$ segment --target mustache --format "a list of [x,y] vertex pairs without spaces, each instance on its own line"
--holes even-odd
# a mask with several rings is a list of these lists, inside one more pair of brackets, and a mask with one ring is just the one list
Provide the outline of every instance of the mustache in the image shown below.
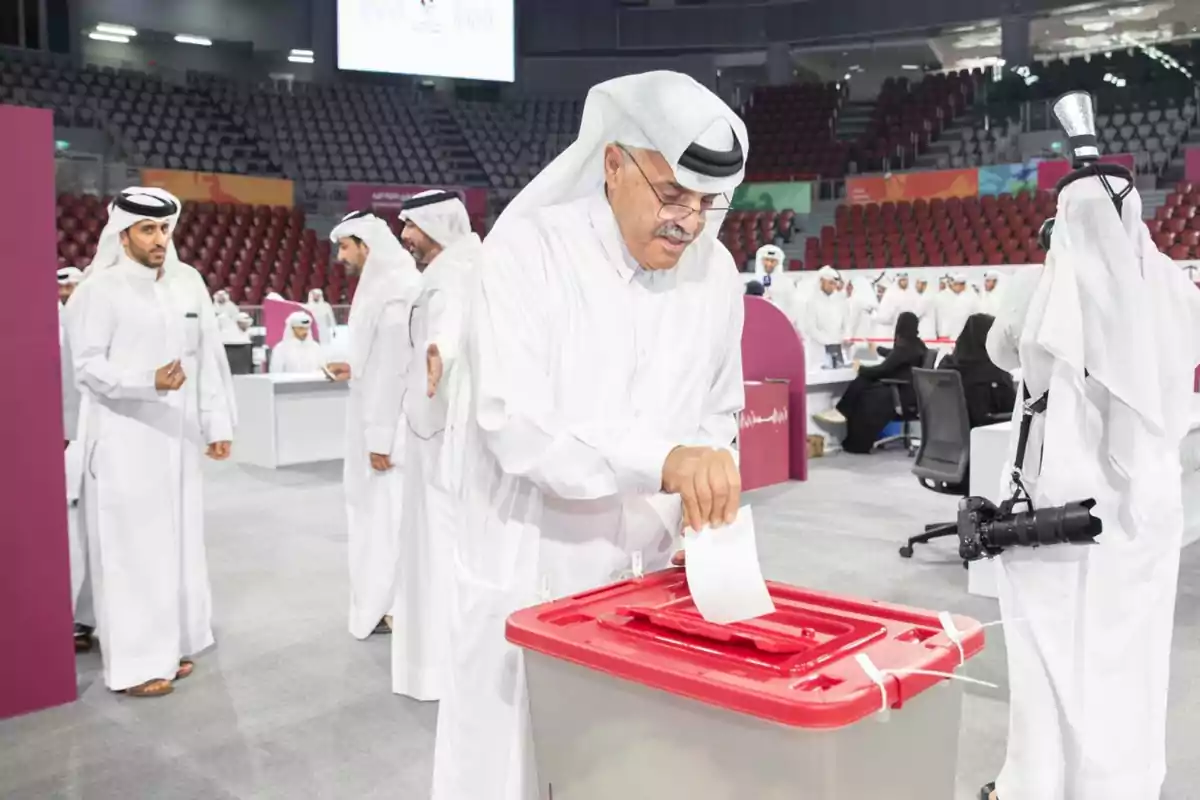
[[657,228],[654,235],[657,237],[664,237],[688,243],[695,241],[696,235],[687,231],[677,224],[672,222],[667,222]]

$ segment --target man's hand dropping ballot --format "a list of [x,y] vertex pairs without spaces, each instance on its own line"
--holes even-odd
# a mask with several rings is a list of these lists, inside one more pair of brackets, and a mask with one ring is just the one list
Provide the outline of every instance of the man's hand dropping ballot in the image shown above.
[[733,523],[718,529],[704,528],[697,532],[689,527],[683,533],[686,573],[689,591],[697,609],[706,621],[721,624],[731,624],[773,613],[775,608],[762,575],[758,557],[752,509],[743,505],[736,514]]

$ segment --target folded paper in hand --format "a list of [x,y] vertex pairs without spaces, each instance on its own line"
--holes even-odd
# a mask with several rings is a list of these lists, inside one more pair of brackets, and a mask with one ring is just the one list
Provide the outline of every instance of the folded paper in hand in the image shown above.
[[683,539],[686,556],[686,575],[691,595],[699,612],[705,620],[719,624],[730,624],[772,613],[775,609],[762,576],[757,553],[752,513],[749,506],[742,506],[734,524],[717,529],[706,528],[699,532],[685,529]]

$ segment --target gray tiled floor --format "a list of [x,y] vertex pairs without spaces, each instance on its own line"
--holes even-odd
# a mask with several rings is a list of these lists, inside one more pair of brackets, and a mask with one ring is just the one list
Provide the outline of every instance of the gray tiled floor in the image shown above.
[[[7,800],[183,800],[427,798],[436,707],[391,696],[386,639],[357,642],[346,632],[345,536],[338,464],[272,472],[233,465],[213,465],[207,486],[208,540],[219,644],[169,699],[134,701],[107,692],[99,682],[97,656],[80,657],[80,700],[72,705],[0,723],[0,798]],[[948,542],[921,549],[911,562],[896,556],[898,543],[925,522],[951,518],[955,500],[923,491],[908,472],[908,460],[895,454],[867,457],[837,456],[814,462],[810,482],[766,489],[753,495],[764,569],[771,579],[994,619],[995,603],[965,595],[966,575]],[[1193,745],[1200,726],[1200,550],[1185,551],[1176,629],[1167,799],[1189,800],[1200,777],[1200,750]],[[995,632],[986,651],[969,665],[967,674],[1002,685],[1000,690],[970,690],[961,727],[958,800],[970,800],[1002,762],[1007,712],[1002,634]]]

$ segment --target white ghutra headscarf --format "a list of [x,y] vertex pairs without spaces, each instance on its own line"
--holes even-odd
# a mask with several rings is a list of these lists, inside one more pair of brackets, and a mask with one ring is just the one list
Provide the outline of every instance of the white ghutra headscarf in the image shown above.
[[351,332],[350,362],[352,375],[360,375],[365,366],[381,315],[389,304],[416,297],[420,286],[421,276],[412,257],[393,234],[385,221],[368,211],[349,213],[330,235],[330,239],[335,245],[340,238],[356,237],[367,245],[369,252],[351,306],[349,321]]
[[[122,191],[109,205],[107,222],[99,237],[96,253],[84,274],[85,278],[97,272],[111,267],[118,263],[124,253],[119,234],[145,219],[168,222],[169,235],[173,235],[182,207],[180,200],[166,190],[155,187],[131,187]],[[169,270],[172,263],[180,263],[173,241],[169,241],[164,270]]]
[[[616,78],[596,85],[587,94],[578,138],[540,173],[517,195],[497,220],[492,232],[541,208],[599,194],[604,186],[603,151],[611,143],[660,152],[670,166],[679,185],[702,194],[725,194],[726,200],[717,204],[726,207],[734,190],[743,181],[749,147],[747,131],[743,120],[716,95],[689,76],[671,71],[656,71]],[[715,239],[725,214],[710,211],[703,236]]]
[[429,190],[415,195],[405,202],[400,218],[415,225],[441,247],[448,248],[461,238],[472,233],[469,215],[461,199],[455,193],[439,190]]

